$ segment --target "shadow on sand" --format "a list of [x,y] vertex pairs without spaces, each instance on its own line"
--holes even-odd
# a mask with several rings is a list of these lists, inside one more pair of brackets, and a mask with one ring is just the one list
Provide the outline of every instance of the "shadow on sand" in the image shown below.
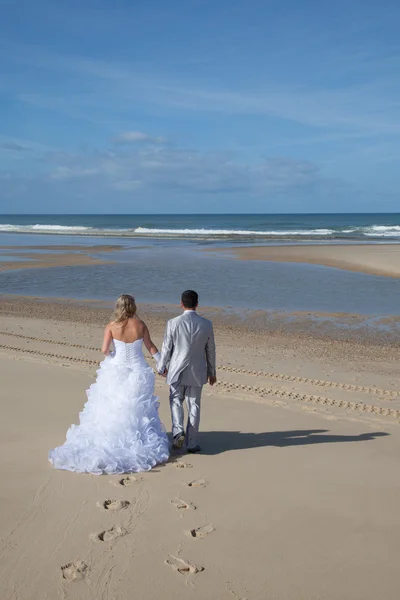
[[329,435],[328,430],[319,429],[315,430],[300,430],[280,431],[260,433],[246,433],[238,431],[223,431],[201,432],[198,435],[198,441],[202,449],[202,454],[209,455],[214,455],[229,451],[271,446],[280,447],[299,446],[304,445],[334,443],[344,443],[370,441],[376,438],[390,435],[385,432],[377,432],[365,433],[357,435]]

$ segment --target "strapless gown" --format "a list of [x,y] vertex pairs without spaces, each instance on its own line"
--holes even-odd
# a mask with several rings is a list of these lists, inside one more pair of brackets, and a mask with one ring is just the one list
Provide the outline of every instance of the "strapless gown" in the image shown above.
[[72,425],[67,432],[66,441],[62,446],[49,450],[49,460],[55,468],[83,473],[102,474],[112,474],[148,471],[157,464],[167,461],[169,457],[169,445],[167,435],[158,415],[159,399],[154,395],[155,375],[143,356],[143,339],[130,343],[114,340],[114,352],[103,360],[97,372],[97,380],[87,391],[87,401],[80,415],[79,425]]

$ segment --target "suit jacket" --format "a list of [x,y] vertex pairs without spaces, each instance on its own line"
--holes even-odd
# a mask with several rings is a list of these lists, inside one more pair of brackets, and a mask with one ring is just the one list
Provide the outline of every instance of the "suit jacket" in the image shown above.
[[181,315],[168,321],[161,352],[161,356],[158,366],[158,371],[161,375],[168,367],[167,384],[180,384],[190,386],[202,386],[207,382],[208,376],[216,376],[216,352],[212,322],[200,316],[194,311],[186,311]]

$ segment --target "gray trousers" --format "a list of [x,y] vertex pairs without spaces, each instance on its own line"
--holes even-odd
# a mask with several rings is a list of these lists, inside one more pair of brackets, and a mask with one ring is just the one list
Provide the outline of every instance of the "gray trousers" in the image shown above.
[[183,401],[186,400],[188,418],[186,432],[186,444],[188,448],[194,448],[197,444],[197,436],[199,428],[200,418],[200,404],[202,387],[181,385],[179,383],[170,385],[170,405],[172,424],[172,433],[174,437],[179,434],[184,432],[184,414]]

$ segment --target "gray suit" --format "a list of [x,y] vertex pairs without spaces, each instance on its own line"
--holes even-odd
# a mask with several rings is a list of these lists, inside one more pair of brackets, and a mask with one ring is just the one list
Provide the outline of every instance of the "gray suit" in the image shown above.
[[186,311],[181,315],[168,321],[164,338],[158,370],[161,375],[167,367],[168,369],[167,382],[170,386],[170,403],[173,428],[172,432],[174,437],[183,432],[184,428],[183,400],[186,400],[188,412],[187,437],[187,448],[193,448],[197,443],[197,436],[200,419],[200,403],[202,387],[207,381],[208,377],[216,375],[216,357],[213,327],[210,321],[200,316],[194,311]]

